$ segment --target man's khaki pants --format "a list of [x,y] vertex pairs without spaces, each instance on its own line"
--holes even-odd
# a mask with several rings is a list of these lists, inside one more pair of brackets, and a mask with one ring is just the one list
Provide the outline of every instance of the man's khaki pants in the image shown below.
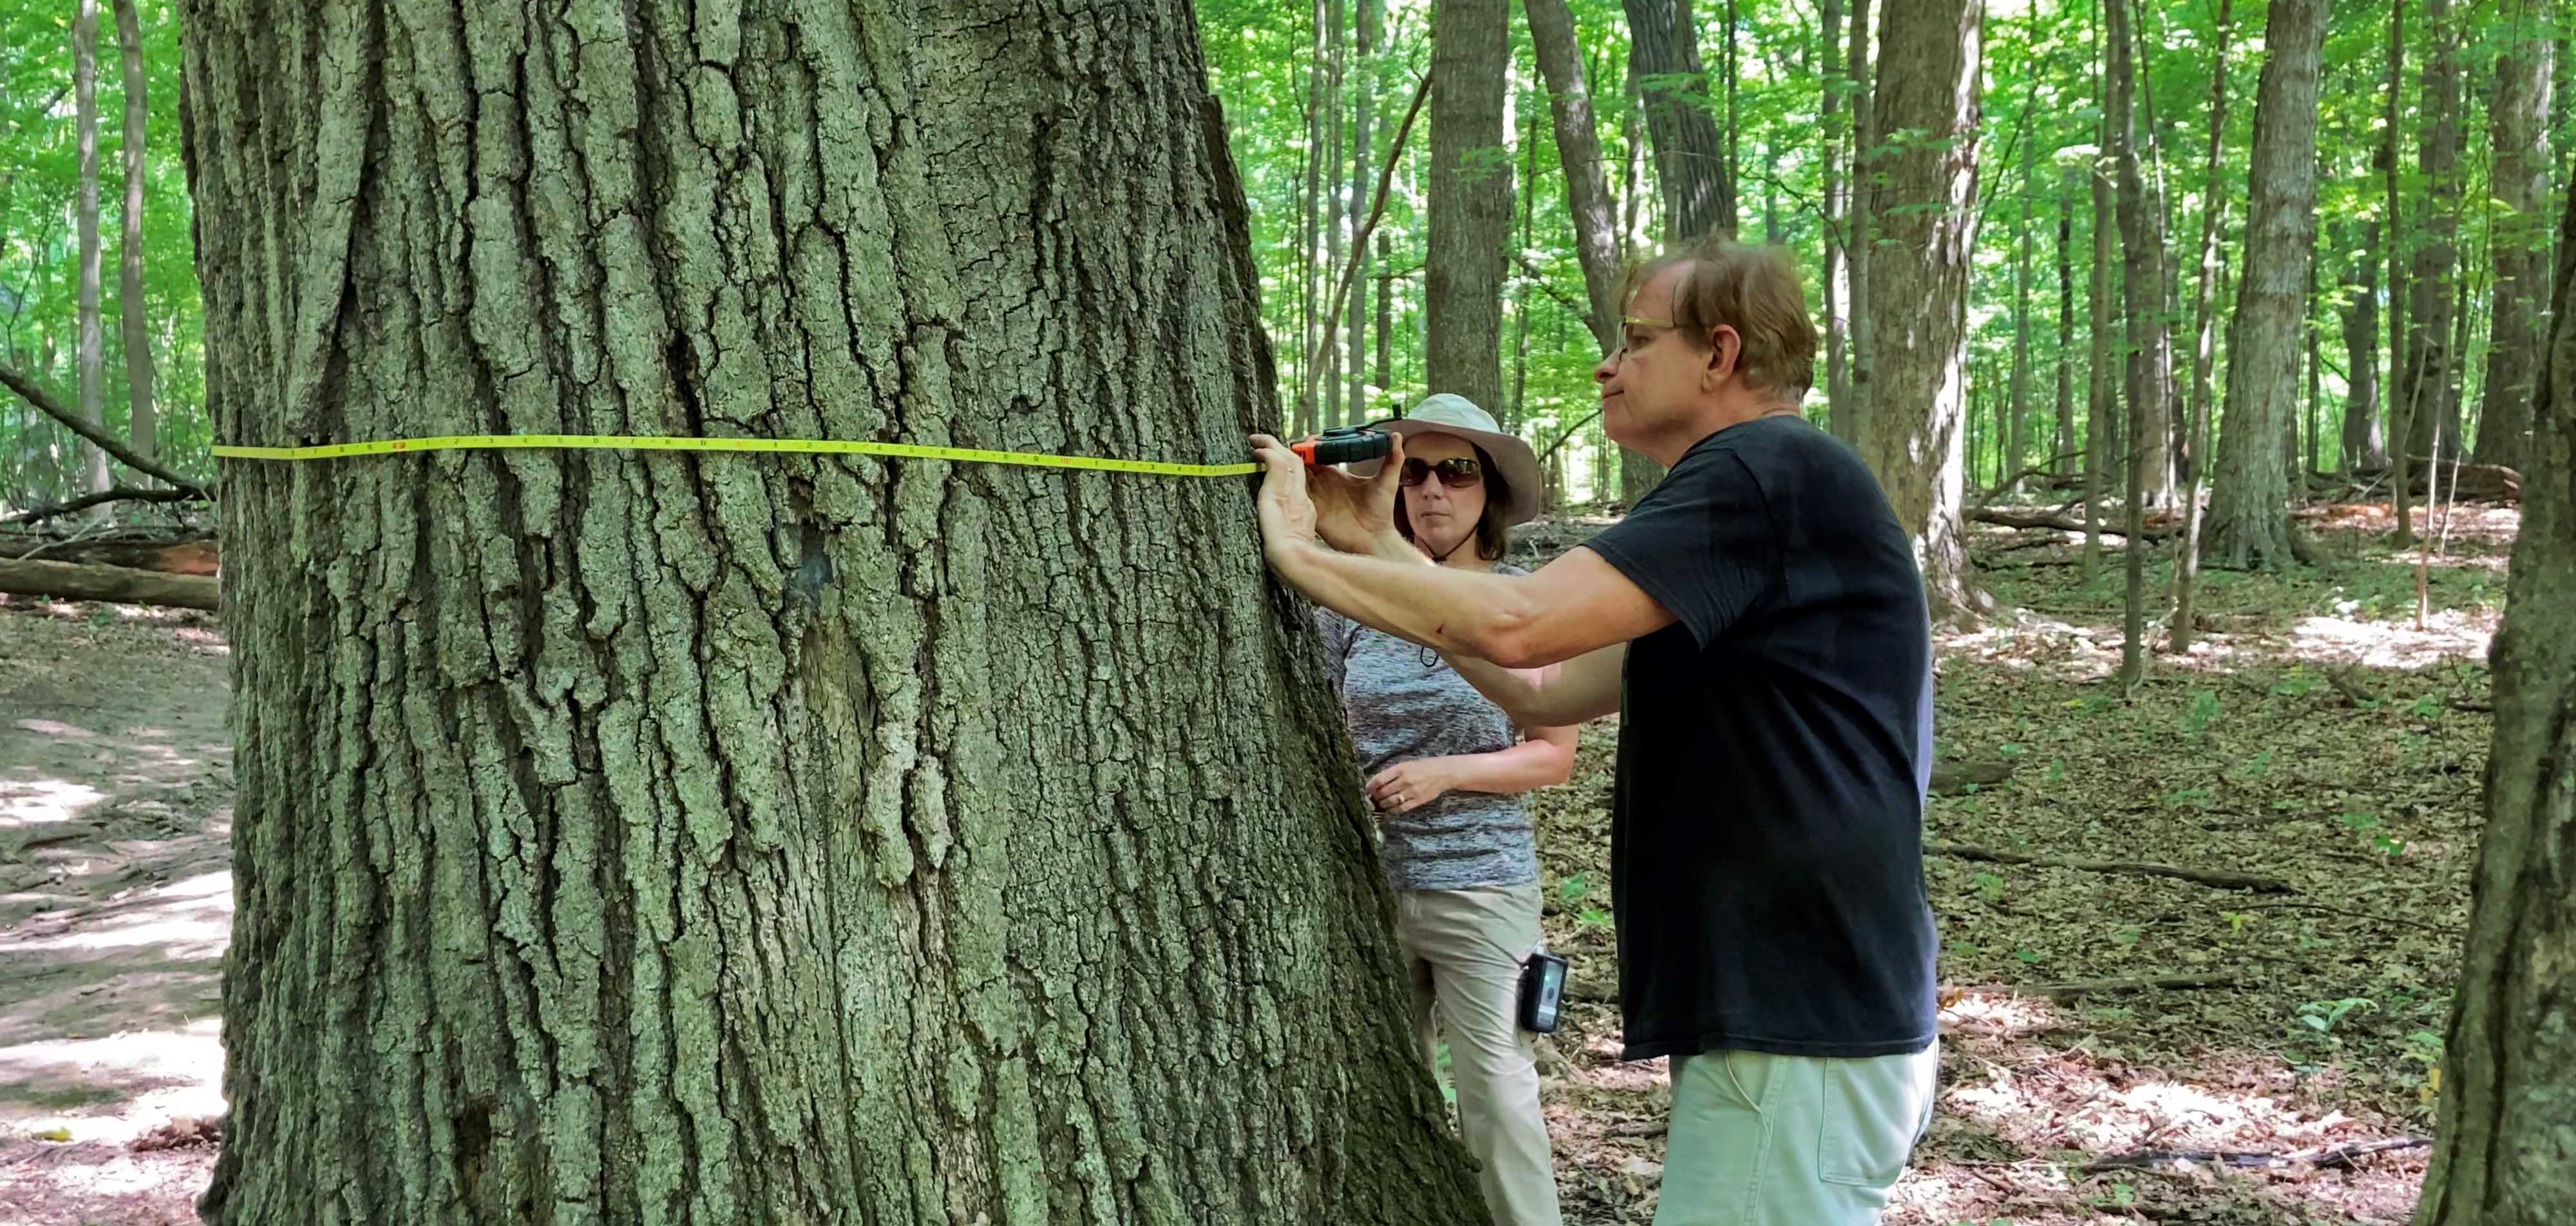
[[1931,1117],[1938,1066],[1937,1043],[1921,1052],[1868,1058],[1821,1058],[1723,1050],[1672,1059],[1673,1104],[1661,1192],[1653,1226],[1873,1226]]
[[1481,1168],[1482,1193],[1496,1226],[1558,1226],[1560,1216],[1530,1034],[1518,1028],[1517,1004],[1521,959],[1539,941],[1540,888],[1535,881],[1519,886],[1399,891],[1397,934],[1413,985],[1414,1016],[1428,1062],[1436,1029],[1448,1042],[1462,1138]]

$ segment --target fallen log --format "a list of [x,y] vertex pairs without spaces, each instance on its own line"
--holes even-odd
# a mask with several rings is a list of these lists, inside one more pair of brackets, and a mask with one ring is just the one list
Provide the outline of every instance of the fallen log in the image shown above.
[[67,563],[95,564],[172,574],[212,576],[218,573],[220,558],[217,542],[210,536],[187,538],[162,537],[86,539],[53,539],[0,533],[0,559],[42,560]]
[[0,594],[36,596],[59,599],[92,600],[214,610],[218,607],[218,583],[212,578],[168,574],[122,567],[42,561],[0,560]]
[[[2519,502],[2523,477],[2519,471],[2506,466],[2457,461],[2439,462],[2440,492],[2444,501]],[[2384,467],[2332,474],[2312,473],[2312,479],[2330,483],[2330,487],[2385,499],[2385,491],[2374,489],[2384,483],[2389,473]],[[2410,460],[2410,492],[2419,497],[2428,495],[2431,474],[2436,465],[2429,457],[2417,456]]]
[[2257,893],[2297,893],[2295,886],[2277,878],[2218,870],[2193,869],[2146,862],[2097,861],[2009,852],[1967,845],[1927,842],[1923,849],[1926,855],[1940,855],[1974,861],[2060,868],[2098,873],[2155,876],[2183,880],[2218,888],[2246,890]]

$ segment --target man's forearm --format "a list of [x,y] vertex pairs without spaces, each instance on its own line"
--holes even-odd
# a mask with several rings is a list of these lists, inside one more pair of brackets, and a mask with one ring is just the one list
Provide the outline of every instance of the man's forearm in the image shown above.
[[1291,546],[1273,558],[1273,566],[1283,579],[1316,603],[1377,630],[1451,654],[1482,658],[1479,633],[1493,618],[1494,609],[1508,607],[1515,598],[1510,577],[1438,566],[1416,552],[1409,561],[1391,557],[1343,553],[1313,546]]

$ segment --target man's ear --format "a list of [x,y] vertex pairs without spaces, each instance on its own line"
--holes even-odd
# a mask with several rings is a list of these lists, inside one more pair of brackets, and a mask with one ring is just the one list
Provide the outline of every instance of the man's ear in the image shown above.
[[1741,335],[1732,326],[1716,325],[1710,329],[1708,350],[1710,354],[1706,373],[1722,379],[1735,372],[1740,363],[1742,343]]

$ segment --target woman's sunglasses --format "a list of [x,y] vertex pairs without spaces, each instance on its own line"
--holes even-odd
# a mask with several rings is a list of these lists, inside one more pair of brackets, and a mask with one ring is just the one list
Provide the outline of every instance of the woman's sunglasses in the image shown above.
[[1417,459],[1406,459],[1399,475],[1400,484],[1408,487],[1422,485],[1435,471],[1444,486],[1451,488],[1471,487],[1481,483],[1481,465],[1477,459],[1461,456],[1430,463]]

